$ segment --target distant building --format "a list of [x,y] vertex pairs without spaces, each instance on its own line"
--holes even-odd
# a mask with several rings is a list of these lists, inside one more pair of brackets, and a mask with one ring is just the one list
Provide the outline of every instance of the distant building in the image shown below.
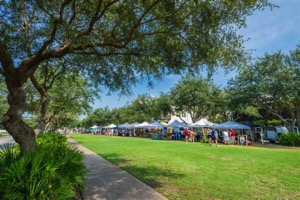
[[179,120],[177,121],[182,122],[183,120],[188,124],[192,124],[193,122],[191,117],[189,113],[185,112],[181,112],[177,113],[175,114],[177,115],[173,114],[175,115],[170,115],[170,119],[168,123],[169,124],[176,120]]

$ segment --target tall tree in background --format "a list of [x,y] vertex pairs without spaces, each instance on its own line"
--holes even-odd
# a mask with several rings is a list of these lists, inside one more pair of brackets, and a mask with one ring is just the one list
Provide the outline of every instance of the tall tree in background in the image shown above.
[[[91,108],[89,104],[93,102],[94,97],[97,97],[98,90],[94,88],[92,83],[87,80],[77,71],[71,71],[70,68],[68,74],[65,73],[68,66],[63,60],[59,60],[57,63],[51,62],[52,63],[46,62],[37,70],[35,74],[30,77],[31,82],[25,85],[25,91],[29,95],[27,107],[27,110],[38,117],[38,122],[34,128],[36,134],[43,133],[47,125],[49,125],[53,120],[59,118],[62,122],[64,117],[73,119],[77,117],[81,114],[86,114]],[[57,120],[55,127],[60,124]]]
[[[299,123],[300,117],[300,93],[299,87],[300,79],[300,53],[299,46],[295,50],[286,55],[281,52],[277,52],[272,54],[266,54],[261,58],[251,65],[243,67],[237,77],[229,83],[229,87],[231,95],[232,104],[246,107],[251,106],[258,109],[264,110],[268,113],[272,114],[285,122],[287,126],[291,127],[291,131],[295,125],[296,119]],[[289,119],[293,122],[289,123],[283,114],[287,114]]]
[[[180,80],[170,91],[170,96],[172,101],[173,111],[175,115],[179,112],[186,112],[190,115],[193,122],[194,122],[200,118],[209,116],[213,110],[213,108],[217,103],[219,95],[219,90],[211,83],[204,79],[200,77],[196,77],[196,76],[192,74],[188,74]],[[181,118],[179,114],[177,116]]]
[[36,149],[35,132],[23,122],[22,117],[26,104],[26,94],[21,86],[31,77],[40,65],[45,61],[64,57],[70,63],[74,63],[73,67],[91,76],[97,83],[107,87],[113,91],[129,89],[131,84],[136,82],[136,76],[160,78],[167,73],[179,73],[184,69],[198,70],[196,66],[210,65],[231,66],[242,59],[244,52],[242,46],[243,38],[237,34],[237,29],[245,25],[246,17],[252,14],[254,10],[263,8],[268,5],[268,0],[241,0],[234,3],[230,0],[218,1],[201,1],[189,0],[185,1],[163,0],[130,0],[126,1],[114,0],[101,0],[79,1],[75,0],[35,1],[18,1],[8,0],[0,2],[0,64],[0,74],[5,77],[5,81],[9,92],[9,109],[2,119],[4,126],[20,146],[22,152]]

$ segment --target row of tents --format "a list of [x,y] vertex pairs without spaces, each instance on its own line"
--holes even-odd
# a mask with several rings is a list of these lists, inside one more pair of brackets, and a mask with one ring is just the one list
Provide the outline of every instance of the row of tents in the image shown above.
[[110,129],[125,129],[146,128],[152,129],[163,128],[169,128],[167,127],[176,128],[181,128],[192,127],[196,128],[199,127],[206,128],[227,129],[250,129],[250,127],[246,125],[237,122],[229,121],[224,123],[218,124],[210,122],[206,119],[202,119],[190,125],[188,125],[183,122],[179,122],[178,120],[174,120],[173,122],[169,124],[156,122],[150,123],[146,122],[140,123],[134,123],[132,124],[126,123],[118,126],[114,124],[112,124],[108,126],[98,126],[95,125],[89,128],[93,129],[103,128]]

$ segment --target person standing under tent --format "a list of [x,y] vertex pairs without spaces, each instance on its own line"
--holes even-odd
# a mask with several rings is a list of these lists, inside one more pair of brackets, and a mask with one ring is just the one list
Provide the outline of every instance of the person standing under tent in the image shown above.
[[214,141],[216,145],[217,148],[218,146],[218,134],[216,130],[215,129],[214,127],[211,132],[210,137],[209,145],[211,146],[212,142]]
[[224,130],[223,133],[223,140],[225,145],[228,145],[229,143],[229,138],[227,130]]
[[236,144],[236,135],[233,129],[230,129],[229,134],[230,132],[231,141],[232,139],[233,144]]
[[190,135],[189,133],[190,139],[191,142],[195,142],[195,132],[192,130],[190,130]]
[[212,141],[211,136],[211,130],[209,129],[207,129],[206,134],[208,141],[208,143],[211,147],[211,139]]
[[187,128],[184,130],[185,143],[186,142],[188,142],[189,136],[189,132]]

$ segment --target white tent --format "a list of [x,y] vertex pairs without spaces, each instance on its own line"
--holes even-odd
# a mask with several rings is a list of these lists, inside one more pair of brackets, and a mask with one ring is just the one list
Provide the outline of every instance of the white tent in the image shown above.
[[196,122],[189,126],[194,127],[212,127],[216,125],[217,124],[208,121],[207,119],[204,118],[200,119],[200,120]]
[[105,128],[116,128],[117,126],[113,124],[112,124],[108,126],[105,126]]
[[135,126],[137,128],[153,128],[151,127],[155,128],[155,126],[150,124],[151,123],[145,122],[142,123]]
[[99,127],[95,125],[91,127],[90,128],[94,129]]
[[250,129],[250,127],[246,125],[236,122],[230,121],[220,124],[214,125],[214,128],[219,129]]

